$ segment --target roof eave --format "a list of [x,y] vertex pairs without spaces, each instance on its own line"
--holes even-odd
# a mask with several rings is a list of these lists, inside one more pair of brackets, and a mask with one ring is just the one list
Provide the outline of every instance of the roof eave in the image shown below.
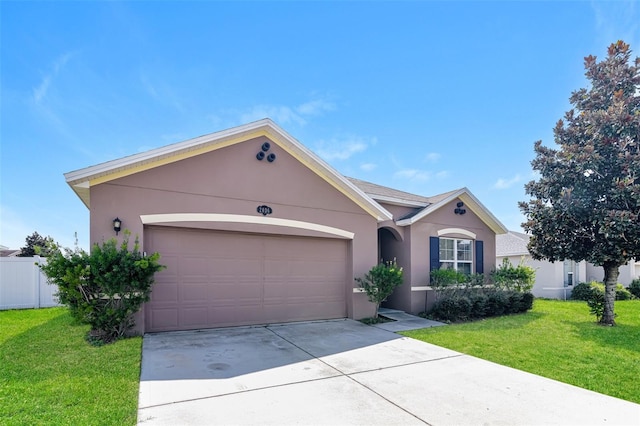
[[267,118],[261,120],[151,150],[63,174],[67,183],[74,191],[87,207],[90,208],[90,188],[92,181],[107,182],[109,175],[127,175],[127,169],[132,174],[138,172],[137,168],[147,164],[158,163],[158,166],[170,161],[171,157],[175,157],[193,151],[198,151],[208,147],[212,150],[237,143],[245,137],[251,137],[259,132],[270,137],[284,149],[295,156],[303,159],[305,164],[341,192],[351,199],[379,222],[392,219],[392,215],[375,201],[333,168],[278,126],[271,120]]
[[454,192],[442,200],[427,207],[417,214],[410,218],[395,222],[399,226],[409,226],[422,219],[457,198],[461,199],[469,209],[475,213],[495,234],[506,234],[508,231],[506,227],[465,187]]

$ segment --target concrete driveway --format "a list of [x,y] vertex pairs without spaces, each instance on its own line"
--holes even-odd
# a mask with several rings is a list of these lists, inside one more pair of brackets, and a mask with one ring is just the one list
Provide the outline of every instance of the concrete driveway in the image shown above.
[[606,396],[485,361],[351,320],[332,320],[278,325],[150,334],[144,336],[138,419],[139,423],[146,425],[219,424],[224,425],[351,424],[374,425],[510,425],[573,424],[640,425],[640,405]]

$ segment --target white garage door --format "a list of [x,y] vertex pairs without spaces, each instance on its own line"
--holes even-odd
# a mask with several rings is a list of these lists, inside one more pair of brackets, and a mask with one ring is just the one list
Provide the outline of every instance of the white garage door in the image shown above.
[[145,307],[145,330],[149,332],[231,326],[346,317],[347,245],[346,240],[318,238],[264,235],[176,228],[152,227],[145,230],[145,251],[161,253],[160,263],[168,267],[156,275],[150,302]]

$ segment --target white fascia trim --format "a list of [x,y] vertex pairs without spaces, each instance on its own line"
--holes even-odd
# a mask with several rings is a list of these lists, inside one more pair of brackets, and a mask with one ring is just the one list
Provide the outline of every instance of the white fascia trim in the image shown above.
[[194,148],[198,148],[208,142],[216,143],[225,138],[237,136],[245,132],[253,131],[272,123],[270,119],[264,119],[254,122],[179,142],[140,153],[109,161],[85,168],[63,174],[67,182],[75,185],[78,180],[92,180],[95,176],[106,172],[110,172],[127,166],[131,166],[152,161],[165,156],[174,154]]
[[268,225],[309,230],[324,233],[346,239],[353,239],[355,234],[346,230],[308,222],[286,219],[244,215],[228,214],[196,213],[173,213],[169,214],[157,214],[141,215],[140,218],[144,225],[162,223],[189,222],[217,222],[238,223]]
[[413,201],[405,200],[399,198],[383,196],[372,194],[371,193],[370,197],[378,202],[382,202],[394,205],[402,206],[415,207],[424,207],[428,206],[428,203],[424,202]]
[[401,220],[395,223],[399,226],[406,226],[411,225],[434,211],[438,210],[439,208],[460,196],[464,192],[464,188],[453,193],[446,198],[437,203],[431,205],[427,207],[419,213],[407,219]]
[[459,228],[447,228],[445,229],[439,230],[437,233],[439,237],[443,235],[450,234],[459,234],[467,236],[475,240],[476,238],[476,234],[467,230]]
[[357,288],[353,288],[353,293],[365,293],[365,290],[363,288],[359,288],[359,287]]
[[[314,171],[333,181],[336,185],[342,189],[370,207],[370,213],[374,212],[378,222],[393,219],[393,215],[381,206],[338,172],[332,167],[277,125],[270,119],[266,118],[254,122],[187,140],[107,162],[63,174],[67,183],[75,188],[79,184],[88,186],[90,181],[98,176],[150,162],[179,153],[197,149],[208,144],[214,145],[219,144],[229,138],[237,137],[243,134],[263,130],[273,138],[275,142],[286,145],[284,150],[294,150],[308,160],[310,164],[315,164],[319,166]],[[88,197],[83,197],[78,194],[84,203],[89,206]],[[78,189],[73,189],[78,193]]]
[[469,190],[465,187],[449,195],[449,196],[437,203],[429,206],[414,216],[410,218],[395,222],[399,226],[409,226],[457,198],[459,198],[491,229],[497,234],[506,234],[508,230],[476,197],[471,194]]
[[285,140],[290,145],[289,149],[294,148],[308,160],[312,163],[318,164],[323,170],[321,174],[330,179],[343,188],[348,188],[367,204],[373,208],[377,213],[376,221],[380,222],[393,219],[393,215],[335,169],[301,143],[291,136],[276,124],[269,119],[269,126],[278,133],[276,135]]
[[428,286],[412,286],[411,289],[411,291],[425,291],[432,290],[432,287]]

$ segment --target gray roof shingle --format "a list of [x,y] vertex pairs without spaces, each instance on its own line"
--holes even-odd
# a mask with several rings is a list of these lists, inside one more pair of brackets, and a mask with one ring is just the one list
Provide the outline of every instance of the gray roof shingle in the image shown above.
[[529,253],[527,246],[529,242],[530,236],[523,233],[512,231],[510,231],[506,234],[496,235],[496,256],[500,257],[505,256],[524,255],[528,255]]

